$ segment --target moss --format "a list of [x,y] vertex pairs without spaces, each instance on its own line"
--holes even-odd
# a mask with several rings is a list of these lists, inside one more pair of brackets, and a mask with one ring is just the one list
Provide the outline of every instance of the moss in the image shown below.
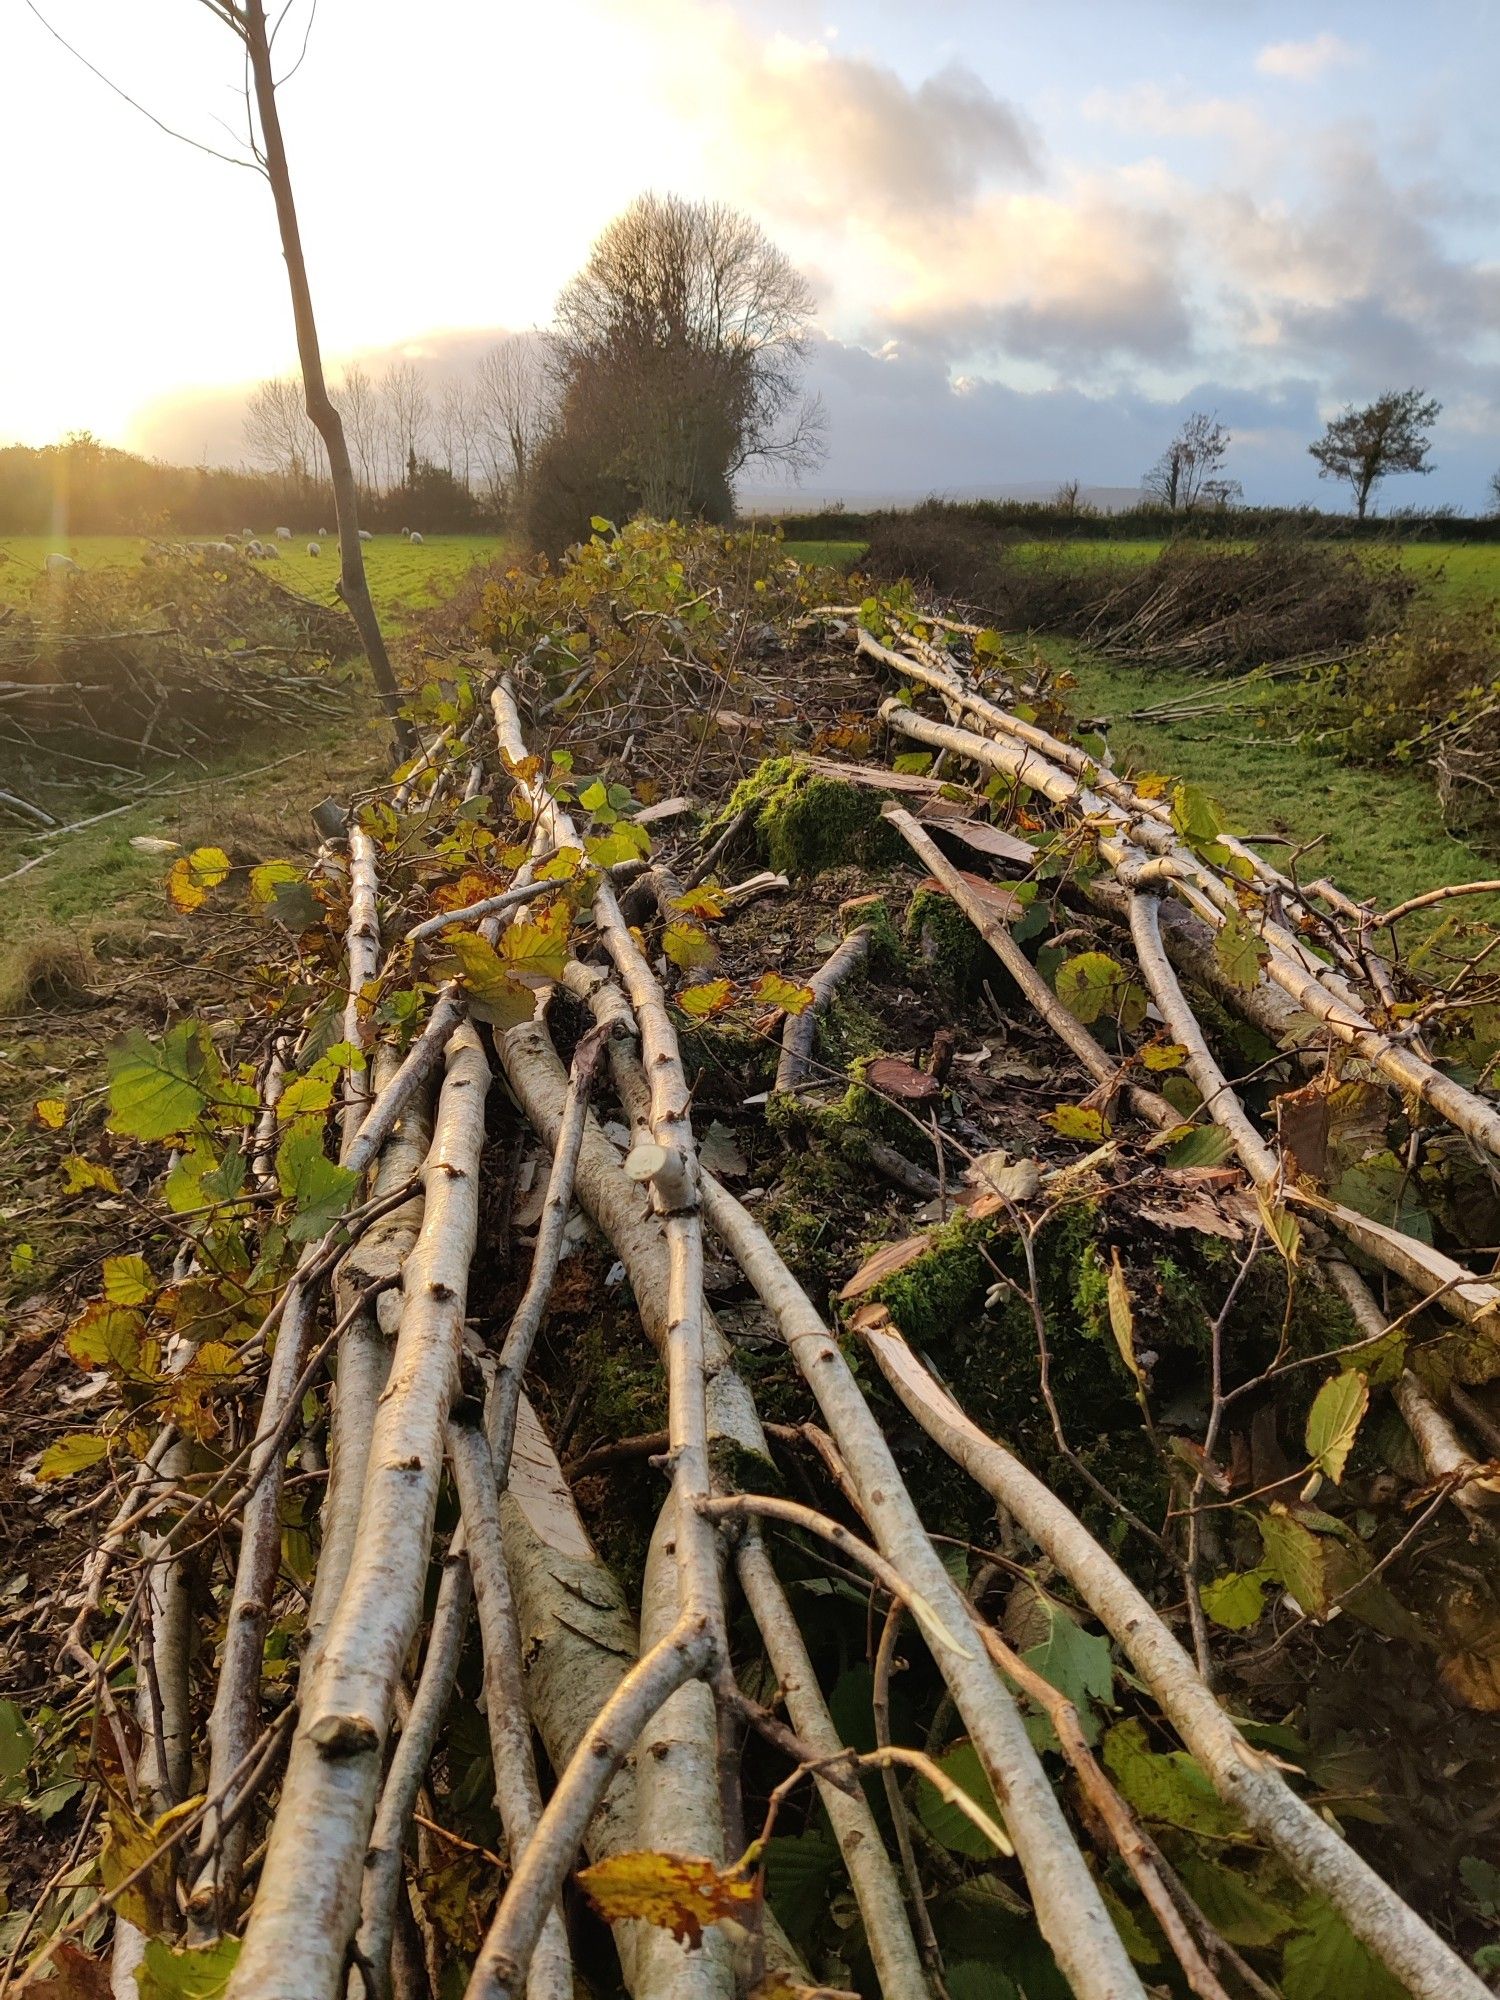
[[899,836],[885,824],[881,814],[882,794],[811,770],[804,760],[783,757],[768,759],[737,787],[720,818],[725,822],[747,807],[755,808],[755,827],[760,854],[771,867],[792,877],[806,877],[849,862],[878,867],[893,864],[903,850]]
[[958,1000],[967,1000],[977,993],[993,958],[977,930],[952,899],[939,891],[919,888],[909,906],[904,927],[908,952],[935,979]]

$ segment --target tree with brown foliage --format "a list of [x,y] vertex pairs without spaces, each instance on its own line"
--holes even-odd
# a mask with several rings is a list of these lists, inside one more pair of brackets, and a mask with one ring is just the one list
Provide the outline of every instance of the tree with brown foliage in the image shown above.
[[559,296],[556,315],[560,417],[544,457],[552,489],[568,493],[567,515],[598,511],[588,492],[624,494],[629,507],[664,517],[696,514],[723,520],[732,510],[732,480],[750,462],[798,473],[822,457],[821,404],[802,395],[814,301],[806,280],[752,220],[724,205],[648,195],[640,197],[598,238],[586,263]]

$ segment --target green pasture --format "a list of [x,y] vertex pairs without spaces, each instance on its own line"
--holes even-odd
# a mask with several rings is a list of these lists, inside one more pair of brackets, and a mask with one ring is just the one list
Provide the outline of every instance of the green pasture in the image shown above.
[[[365,547],[366,569],[378,613],[396,623],[446,597],[471,566],[488,561],[506,545],[495,535],[432,535],[415,547],[395,534],[378,534]],[[87,536],[83,537],[0,537],[0,603],[22,601],[44,569],[46,554],[55,551],[70,555],[86,570],[137,563],[148,544],[144,537]],[[290,588],[320,601],[332,602],[338,571],[337,544],[332,538],[322,539],[318,558],[307,554],[309,538],[305,533],[278,544],[279,560],[264,566]],[[211,539],[201,535],[181,539]]]
[[[1454,607],[1500,597],[1500,543],[1471,543],[1455,541],[1408,544],[1361,544],[1357,546],[1383,552],[1386,547],[1398,548],[1405,565],[1438,594],[1442,601]],[[1020,556],[1062,556],[1069,562],[1081,565],[1119,559],[1150,561],[1166,546],[1160,539],[1037,541],[1016,544]],[[802,562],[852,568],[863,555],[866,543],[857,540],[787,541],[785,551]]]

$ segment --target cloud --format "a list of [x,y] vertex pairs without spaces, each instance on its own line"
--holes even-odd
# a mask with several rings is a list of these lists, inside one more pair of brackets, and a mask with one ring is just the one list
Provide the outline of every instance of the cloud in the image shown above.
[[951,63],[913,88],[883,64],[781,36],[762,42],[742,28],[721,24],[717,62],[710,82],[696,58],[677,95],[712,110],[711,149],[742,187],[747,180],[784,213],[823,217],[886,217],[947,212],[966,206],[989,183],[1035,181],[1040,171],[1040,140],[1029,120],[961,63]]
[[1319,368],[1340,394],[1364,394],[1431,374],[1456,379],[1467,375],[1500,311],[1500,264],[1457,255],[1444,245],[1440,227],[1444,205],[1424,183],[1401,185],[1392,180],[1375,150],[1357,135],[1331,134],[1319,147],[1315,188],[1299,207],[1260,201],[1245,190],[1214,192],[1200,201],[1197,231],[1215,249],[1237,331],[1254,347],[1272,349]]
[[1114,181],[1094,180],[1059,195],[996,196],[948,223],[903,236],[898,251],[901,279],[891,293],[890,324],[899,333],[947,355],[999,349],[1015,357],[1052,366],[1065,376],[1088,372],[1120,356],[1163,362],[1188,356],[1193,326],[1180,259],[1183,232],[1177,216],[1125,198]]
[[1152,81],[1121,88],[1099,88],[1086,95],[1081,107],[1086,117],[1109,125],[1129,137],[1180,138],[1217,143],[1230,143],[1259,152],[1274,144],[1277,135],[1261,111],[1243,99],[1215,96],[1200,96]]
[[1357,60],[1359,51],[1332,32],[1324,31],[1305,41],[1286,41],[1267,45],[1260,50],[1255,59],[1255,68],[1262,74],[1301,83],[1314,81],[1330,68],[1347,65]]

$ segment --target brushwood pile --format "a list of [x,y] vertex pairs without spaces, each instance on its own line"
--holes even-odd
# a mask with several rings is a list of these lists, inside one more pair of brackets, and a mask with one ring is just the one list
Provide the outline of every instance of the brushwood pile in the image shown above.
[[926,589],[802,568],[766,536],[641,522],[597,532],[563,562],[502,563],[427,629],[409,711],[422,747],[384,783],[321,814],[316,860],[199,847],[173,860],[165,890],[202,934],[254,939],[243,983],[114,1047],[103,1087],[50,1079],[35,1117],[101,1224],[67,1324],[27,1370],[19,1495],[66,1553],[6,1587],[0,1798],[12,1835],[0,1945],[11,1978],[53,1995],[458,1997],[1021,1996],[1450,2000],[1492,1990],[1500,1909],[1500,955],[1460,892],[1386,910],[1274,865],[1215,800],[1174,774],[1118,769],[1057,671]]

